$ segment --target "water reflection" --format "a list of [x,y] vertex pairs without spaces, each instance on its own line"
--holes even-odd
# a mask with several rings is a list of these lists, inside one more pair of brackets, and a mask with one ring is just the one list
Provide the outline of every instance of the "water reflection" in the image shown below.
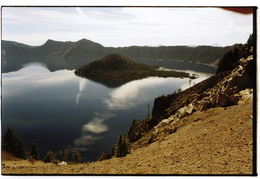
[[91,144],[92,145],[98,140],[102,138],[103,137],[90,135],[85,134],[87,135],[82,134],[82,136],[80,138],[76,139],[74,143],[76,148],[80,151],[84,151],[83,152],[87,151],[91,148]]
[[189,84],[189,79],[152,77],[127,83],[117,88],[109,88],[93,81],[75,76],[73,71],[66,70],[62,70],[51,72],[44,67],[35,64],[32,66],[27,66],[17,72],[2,73],[2,127],[10,126],[19,133],[30,148],[31,141],[35,141],[40,149],[40,156],[43,157],[48,150],[59,151],[64,145],[69,149],[77,148],[83,152],[81,156],[86,156],[87,160],[95,160],[103,152],[110,152],[111,148],[115,141],[120,131],[124,132],[128,132],[129,126],[134,118],[138,119],[142,119],[147,116],[147,103],[151,108],[155,98],[164,94],[168,94],[172,93],[180,88],[184,89],[190,85],[206,78],[206,74],[199,74],[200,78],[193,80]]
[[101,113],[95,112],[95,116],[96,115],[93,120],[88,123],[84,125],[82,130],[88,132],[97,133],[95,134],[102,133],[109,130],[109,127],[103,123],[103,122],[109,118],[116,116],[116,115],[108,113]]
[[195,74],[199,76],[199,77],[195,79],[190,79],[186,81],[189,81],[180,86],[180,89],[184,90],[191,87],[196,84],[212,76],[214,74],[206,73],[196,72],[194,71],[186,70],[184,71],[191,74]]
[[88,79],[83,79],[82,77],[79,81],[79,91],[76,96],[75,100],[76,104],[76,106],[77,108],[79,104],[79,100],[81,95],[83,91],[84,90],[85,90],[87,82],[88,84]]
[[81,136],[74,141],[75,146],[78,150],[83,151],[88,151],[95,142],[103,138],[102,135],[97,135],[103,133],[109,130],[109,126],[103,123],[106,121],[106,120],[112,117],[114,117],[117,115],[111,113],[103,112],[101,113],[95,112],[95,117],[89,122],[84,125],[83,125],[82,129]]
[[[150,100],[154,97],[159,97],[155,95],[162,95],[162,91],[167,93],[167,94],[174,91],[175,90],[187,80],[176,78],[166,78],[154,77],[150,77],[145,79],[133,81],[126,84],[114,90],[109,94],[109,98],[108,99],[104,99],[103,102],[107,105],[108,109],[112,110],[129,109],[140,104],[145,103]],[[166,89],[161,89],[161,87],[165,88]]]

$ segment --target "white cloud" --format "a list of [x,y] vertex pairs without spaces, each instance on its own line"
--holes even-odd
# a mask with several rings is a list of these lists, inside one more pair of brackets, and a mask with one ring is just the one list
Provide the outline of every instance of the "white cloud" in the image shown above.
[[67,41],[76,41],[80,39],[85,38],[92,40],[106,46],[150,45],[150,46],[163,45],[187,45],[192,44],[203,45],[217,43],[223,45],[231,45],[235,43],[245,43],[250,33],[252,33],[252,24],[253,22],[252,15],[243,15],[223,10],[219,8],[137,8],[99,8],[85,7],[55,8],[21,8],[3,7],[2,18],[3,39],[17,41],[34,45],[41,45],[48,39]]

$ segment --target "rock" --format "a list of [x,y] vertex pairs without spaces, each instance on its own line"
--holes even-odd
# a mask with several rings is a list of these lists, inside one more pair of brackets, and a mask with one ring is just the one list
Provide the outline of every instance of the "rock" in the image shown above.
[[67,162],[63,161],[57,164],[59,166],[67,165]]
[[248,74],[246,74],[248,73],[244,71],[243,73],[242,71],[242,74],[234,76],[230,81],[227,87],[228,89],[236,86],[241,90],[242,90],[248,87],[252,82]]
[[237,105],[239,100],[239,97],[234,95],[233,95],[229,97],[229,101],[228,105]]
[[239,92],[240,97],[241,95],[239,102],[238,100],[238,104],[244,104],[249,100],[253,98],[253,89],[246,89]]
[[218,104],[222,107],[223,107],[227,106],[229,101],[229,98],[226,94],[220,93],[219,93],[218,97],[219,95],[218,100]]
[[199,106],[201,106],[199,110],[202,111],[207,109],[209,105],[209,103],[205,101]]

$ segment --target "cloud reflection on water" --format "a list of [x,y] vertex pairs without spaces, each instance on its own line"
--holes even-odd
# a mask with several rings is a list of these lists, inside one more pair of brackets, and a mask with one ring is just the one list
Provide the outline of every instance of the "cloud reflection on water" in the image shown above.
[[89,122],[82,126],[82,132],[81,136],[74,141],[75,147],[79,149],[77,150],[83,151],[87,151],[90,147],[92,145],[98,140],[102,139],[102,137],[97,135],[109,130],[109,128],[105,123],[104,125],[104,121],[112,117],[116,116],[115,114],[107,113],[108,112],[101,113],[95,112],[95,117]]
[[154,77],[150,77],[145,79],[133,81],[126,84],[112,91],[109,95],[110,96],[108,99],[104,99],[103,101],[107,106],[109,109],[113,110],[128,109],[137,105],[145,102],[149,100],[151,97],[149,93],[145,93],[146,90],[147,92],[149,88],[154,88],[156,91],[156,87],[160,86],[161,85],[169,83],[170,81],[176,83],[174,84],[179,83],[181,79],[177,78],[166,78]]
[[84,135],[74,141],[74,143],[76,147],[79,151],[86,151],[88,150],[90,145],[94,144],[97,140],[101,139],[103,137],[88,135]]
[[75,100],[76,104],[76,106],[77,108],[79,104],[79,100],[83,90],[86,88],[86,84],[88,83],[88,79],[83,79],[82,77],[79,81],[79,91],[76,96]]
[[96,112],[96,114],[95,112],[96,117],[94,117],[94,119],[88,123],[84,125],[82,130],[88,132],[96,133],[96,134],[105,132],[109,130],[109,127],[103,123],[103,122],[109,118],[116,116],[116,115],[108,113],[105,113],[101,114]]

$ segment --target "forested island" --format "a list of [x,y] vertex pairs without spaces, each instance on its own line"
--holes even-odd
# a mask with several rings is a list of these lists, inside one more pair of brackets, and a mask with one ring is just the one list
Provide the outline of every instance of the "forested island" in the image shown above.
[[171,71],[159,70],[159,66],[145,65],[147,64],[137,63],[129,59],[122,55],[118,54],[109,54],[100,59],[83,66],[75,71],[76,76],[86,77],[95,81],[114,81],[127,82],[140,79],[146,78],[151,76],[164,77],[170,77],[191,78],[195,78],[195,76],[190,76],[190,74],[183,72]]

